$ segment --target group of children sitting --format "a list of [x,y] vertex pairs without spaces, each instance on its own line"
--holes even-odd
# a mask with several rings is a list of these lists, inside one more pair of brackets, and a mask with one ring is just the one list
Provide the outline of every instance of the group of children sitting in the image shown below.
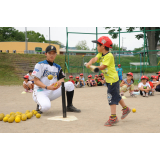
[[[154,76],[154,75],[151,76],[151,80],[146,76],[145,75],[141,76],[141,81],[138,85],[138,90],[140,91],[140,95],[142,95],[144,97],[148,97],[148,95],[154,95],[155,90],[156,91],[160,92],[160,70],[158,73],[157,71],[158,76]],[[127,78],[123,80],[122,81],[120,85],[120,92],[121,96],[124,96],[124,93],[128,91],[129,91],[129,92],[131,96],[135,96],[134,91],[134,84],[133,73],[129,72],[127,75]]]
[[34,84],[34,77],[32,75],[33,70],[30,70],[28,74],[23,77],[24,78],[23,85],[23,86],[25,90],[25,92],[29,92],[32,93],[33,92]]
[[[148,95],[154,95],[155,90],[156,91],[160,92],[160,71],[156,73],[158,74],[158,76],[152,75],[151,77],[151,81],[147,76],[143,75],[141,78],[141,82],[138,85],[138,90],[140,91],[140,95],[141,95],[144,97],[148,97]],[[69,77],[69,81],[70,81],[74,84],[76,88],[81,88],[85,86],[86,85],[90,87],[107,85],[103,74],[102,72],[100,75],[95,75],[94,79],[93,80],[92,75],[89,75],[87,80],[85,81],[83,74],[82,72],[80,75],[81,76],[77,76],[74,82],[72,74]],[[134,91],[134,84],[133,73],[129,72],[128,74],[127,72],[127,78],[121,80],[120,87],[120,95],[123,96],[125,92],[129,91],[130,95],[131,96],[135,96]],[[24,79],[23,86],[25,90],[25,92],[33,92],[34,84],[34,78],[32,75],[33,70],[30,70],[28,74],[24,76]]]
[[78,75],[75,79],[75,80],[74,82],[73,77],[71,74],[69,77],[69,81],[70,81],[74,84],[76,88],[80,88],[85,86],[86,85],[90,87],[99,86],[106,85],[106,81],[105,81],[103,73],[102,73],[99,75],[95,75],[94,79],[93,80],[92,75],[89,75],[87,80],[85,82],[84,76],[83,78],[83,73],[81,73],[79,78],[79,76]]

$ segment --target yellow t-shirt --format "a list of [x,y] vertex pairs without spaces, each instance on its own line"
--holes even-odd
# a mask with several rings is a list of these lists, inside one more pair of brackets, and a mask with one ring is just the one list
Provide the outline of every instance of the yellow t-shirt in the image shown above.
[[119,79],[117,72],[115,68],[114,58],[112,54],[113,53],[109,53],[103,56],[103,55],[102,53],[98,53],[96,56],[98,59],[97,63],[100,63],[100,67],[102,65],[106,65],[107,67],[103,70],[102,71],[103,75],[104,74],[105,79],[107,83],[112,83],[110,84],[117,82]]

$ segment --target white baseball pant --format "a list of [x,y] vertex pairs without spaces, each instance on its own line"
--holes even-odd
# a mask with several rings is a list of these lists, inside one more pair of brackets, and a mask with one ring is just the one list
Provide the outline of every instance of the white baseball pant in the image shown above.
[[[39,109],[43,112],[44,112],[48,111],[51,107],[51,102],[49,101],[52,101],[58,98],[62,95],[61,92],[61,87],[63,86],[59,87],[57,90],[53,90],[39,89],[35,90],[34,88],[33,95],[33,100],[39,105]],[[65,89],[65,91],[73,91],[74,89],[74,84],[71,82],[66,82],[64,83]]]

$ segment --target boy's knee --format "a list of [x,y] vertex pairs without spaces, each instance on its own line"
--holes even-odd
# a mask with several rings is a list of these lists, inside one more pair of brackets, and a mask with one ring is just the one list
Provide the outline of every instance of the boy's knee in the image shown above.
[[73,91],[74,89],[74,84],[71,82],[66,82],[65,85],[66,91]]
[[40,110],[43,112],[47,112],[51,107],[51,104],[46,104],[42,106],[40,106]]

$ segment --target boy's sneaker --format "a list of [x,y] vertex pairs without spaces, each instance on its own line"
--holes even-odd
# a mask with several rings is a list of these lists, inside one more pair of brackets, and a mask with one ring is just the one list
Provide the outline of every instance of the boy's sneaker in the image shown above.
[[148,97],[148,93],[146,93],[146,97]]
[[28,92],[27,88],[26,90],[25,88],[25,92]]
[[36,111],[40,114],[43,114],[43,112],[39,110],[40,111]]
[[124,96],[124,92],[121,92],[120,95],[123,96]]
[[154,96],[154,91],[152,91],[152,96]]
[[39,109],[39,105],[37,103],[37,106],[36,111],[41,111]]
[[142,91],[143,97],[145,97],[145,93],[146,92]]
[[81,110],[76,108],[72,105],[71,106],[67,106],[67,112],[79,112],[77,113],[81,112]]
[[117,115],[116,118],[113,118],[110,116],[108,121],[103,125],[106,126],[112,126],[112,125],[117,123],[118,122],[119,122]]
[[31,93],[34,91],[31,89],[28,91]]
[[131,98],[132,97],[136,97],[136,95],[132,93],[130,93]]
[[122,114],[121,119],[124,119],[131,111],[131,110],[128,106],[126,109],[122,109]]

